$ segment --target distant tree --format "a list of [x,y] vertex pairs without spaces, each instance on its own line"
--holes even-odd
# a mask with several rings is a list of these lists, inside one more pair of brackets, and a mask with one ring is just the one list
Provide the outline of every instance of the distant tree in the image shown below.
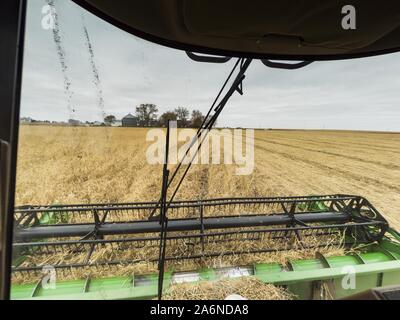
[[158,110],[157,106],[153,104],[145,103],[147,104],[140,104],[140,105],[136,107],[136,112],[135,112],[137,119],[138,117],[139,125],[142,126],[147,126],[147,127],[152,125],[156,122]]
[[107,125],[111,125],[116,121],[116,117],[113,115],[107,115],[104,119],[104,123]]
[[199,128],[201,125],[205,117],[204,116],[199,110],[193,110],[191,116],[190,125],[195,128]]
[[177,116],[177,120],[179,120],[179,126],[183,127],[187,127],[188,125],[189,111],[187,108],[183,107],[179,107],[175,109],[175,112]]
[[169,121],[176,121],[177,119],[177,114],[174,112],[172,111],[168,111],[164,113],[160,116],[159,122],[160,126],[165,127],[167,127]]

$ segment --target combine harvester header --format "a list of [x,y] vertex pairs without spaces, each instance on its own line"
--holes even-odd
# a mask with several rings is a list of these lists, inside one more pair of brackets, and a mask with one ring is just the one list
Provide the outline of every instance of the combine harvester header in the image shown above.
[[[387,222],[367,200],[359,196],[332,195],[324,196],[274,198],[238,198],[172,202],[169,211],[171,216],[191,215],[197,218],[171,218],[168,222],[166,241],[167,249],[164,258],[167,262],[213,258],[223,258],[230,255],[243,255],[249,257],[254,254],[313,249],[317,253],[313,259],[290,261],[284,265],[277,263],[265,263],[223,268],[210,268],[189,272],[173,272],[173,268],[164,273],[164,291],[168,290],[169,285],[184,282],[207,281],[240,276],[253,276],[264,282],[286,287],[299,298],[306,299],[322,297],[328,285],[330,297],[339,298],[363,291],[372,287],[399,283],[400,275],[400,236],[388,227]],[[157,207],[157,203],[127,203],[108,205],[42,206],[17,208],[15,212],[16,228],[14,250],[24,257],[12,270],[16,274],[42,275],[42,266],[30,263],[29,257],[36,256],[47,262],[52,255],[79,256],[82,260],[72,263],[51,261],[57,272],[66,273],[83,268],[106,268],[112,266],[126,266],[147,262],[158,262],[161,226],[157,220],[132,220],[128,218],[140,215]],[[139,299],[156,297],[157,293],[158,274],[132,274],[131,276],[100,279],[90,278],[58,282],[55,290],[43,290],[40,280],[34,284],[13,286],[12,298],[20,298]],[[318,252],[319,248],[329,245],[345,248],[348,255],[326,257]],[[350,267],[356,275],[357,288],[348,290],[342,289],[342,281]],[[113,259],[90,261],[96,250],[112,249]],[[146,248],[146,256],[124,259],[126,250],[139,252]],[[265,212],[262,214],[251,214],[251,212]]]

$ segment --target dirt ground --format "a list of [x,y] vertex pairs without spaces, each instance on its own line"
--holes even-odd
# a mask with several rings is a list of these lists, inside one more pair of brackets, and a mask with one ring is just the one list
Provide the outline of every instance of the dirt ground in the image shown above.
[[[227,196],[282,196],[341,193],[362,195],[368,199],[388,220],[393,227],[400,230],[400,134],[392,133],[337,131],[314,131],[256,130],[254,142],[255,167],[252,174],[243,176],[235,175],[237,165],[193,165],[176,199],[212,198]],[[147,129],[135,128],[96,128],[41,126],[22,126],[20,133],[16,205],[35,204],[121,202],[155,200],[159,197],[161,180],[161,165],[148,165],[145,154],[150,142],[146,142]]]

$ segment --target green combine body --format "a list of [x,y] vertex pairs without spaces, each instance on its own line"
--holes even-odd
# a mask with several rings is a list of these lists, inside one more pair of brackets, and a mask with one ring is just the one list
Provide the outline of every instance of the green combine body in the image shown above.
[[[218,269],[204,269],[197,272],[166,272],[164,276],[164,293],[172,283],[203,281],[211,281],[226,277],[254,276],[263,282],[285,287],[299,299],[340,299],[376,287],[392,285],[400,285],[400,234],[390,229],[380,242],[367,245],[358,253],[352,253],[348,255],[326,257],[318,253],[314,259],[290,261],[286,266],[275,263],[256,264],[252,266]],[[158,274],[150,274],[148,275],[135,275],[124,277],[96,278],[57,282],[55,289],[44,289],[41,285],[41,280],[37,283],[12,286],[11,299],[77,299],[81,300],[102,299],[152,299],[157,297]],[[342,285],[350,271],[355,277],[355,287],[346,288]]]

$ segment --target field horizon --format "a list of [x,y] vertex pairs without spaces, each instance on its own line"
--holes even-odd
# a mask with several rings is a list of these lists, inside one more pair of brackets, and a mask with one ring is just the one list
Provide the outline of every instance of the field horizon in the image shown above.
[[[216,126],[214,129],[218,130],[223,129],[250,129],[264,131],[305,131],[330,132],[328,131],[337,132],[352,132],[371,133],[394,134],[400,134],[400,131],[382,130],[372,130],[350,129],[336,129],[322,128],[314,129],[292,128],[272,128],[264,127],[266,128],[254,127],[239,127],[235,126],[231,127],[222,127]],[[143,129],[158,128],[165,129],[165,127],[125,127],[119,126],[115,127],[90,125],[87,126],[83,125],[78,125],[76,126],[67,124],[37,123],[31,123],[29,124],[25,123],[21,123],[20,127],[38,126],[53,127],[59,127],[82,128],[102,128],[125,129]],[[193,127],[186,127],[192,129],[198,129]]]

